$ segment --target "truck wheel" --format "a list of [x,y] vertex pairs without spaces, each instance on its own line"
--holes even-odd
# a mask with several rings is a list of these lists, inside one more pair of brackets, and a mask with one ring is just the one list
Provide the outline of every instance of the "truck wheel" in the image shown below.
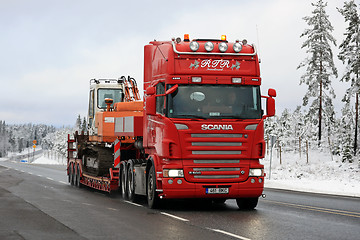
[[150,209],[158,208],[160,203],[159,204],[160,200],[158,196],[157,197],[156,186],[156,177],[155,170],[154,166],[151,166],[150,171],[148,175],[147,184],[147,195],[148,205]]
[[120,182],[121,180],[120,184],[121,186],[120,190],[121,188],[121,195],[124,200],[128,199],[127,198],[127,192],[126,185],[127,187],[126,180],[126,164],[122,164],[121,171]]
[[127,197],[129,201],[134,201],[135,199],[135,186],[134,171],[134,165],[132,161],[130,159],[127,169],[127,177],[126,181],[127,189]]
[[237,204],[240,209],[249,210],[254,210],[258,203],[258,198],[237,198],[236,200]]

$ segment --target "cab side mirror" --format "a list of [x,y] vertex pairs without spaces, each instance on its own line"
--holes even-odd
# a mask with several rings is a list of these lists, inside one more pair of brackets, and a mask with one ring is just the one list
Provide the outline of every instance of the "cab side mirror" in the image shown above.
[[263,118],[271,117],[275,115],[275,99],[272,97],[276,97],[276,90],[270,88],[268,91],[268,96],[261,96],[265,98],[266,98],[266,115],[263,116]]
[[144,105],[145,109],[145,113],[148,115],[156,115],[156,104],[155,87],[148,87],[146,90],[145,103]]

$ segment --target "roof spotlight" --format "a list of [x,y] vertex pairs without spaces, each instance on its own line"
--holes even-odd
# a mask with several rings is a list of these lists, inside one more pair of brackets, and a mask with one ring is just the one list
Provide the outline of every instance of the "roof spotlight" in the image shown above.
[[239,52],[242,50],[242,44],[238,42],[235,42],[233,45],[233,50],[238,53]]
[[218,46],[220,51],[221,52],[226,52],[228,48],[228,46],[225,42],[221,42],[221,44],[220,42]]
[[190,44],[190,49],[195,52],[196,51],[199,49],[199,43],[195,41],[191,41]]
[[211,51],[214,49],[214,44],[211,42],[206,42],[204,46],[206,51],[210,52]]

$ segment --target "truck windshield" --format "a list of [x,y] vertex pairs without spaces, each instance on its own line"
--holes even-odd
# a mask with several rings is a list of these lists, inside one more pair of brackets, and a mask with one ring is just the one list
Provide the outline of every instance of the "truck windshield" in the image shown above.
[[[98,105],[98,108],[105,109],[106,109],[107,105],[106,106],[105,99],[108,98],[112,98],[114,103],[123,101],[123,93],[122,89],[109,89],[101,88],[99,89],[98,90],[98,97],[97,101]],[[113,103],[111,106],[113,107]]]
[[[259,86],[245,86],[223,85],[179,85],[178,89],[173,93],[167,96],[167,106],[166,113],[169,118],[200,118],[207,119],[216,118],[231,119],[260,119],[262,114],[261,107],[261,99]],[[167,85],[168,89],[174,85]]]

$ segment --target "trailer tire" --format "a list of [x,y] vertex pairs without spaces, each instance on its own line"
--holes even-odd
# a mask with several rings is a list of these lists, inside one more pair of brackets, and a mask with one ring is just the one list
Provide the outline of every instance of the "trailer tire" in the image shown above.
[[75,186],[74,185],[75,178],[74,180],[75,177],[74,170],[74,165],[72,164],[71,163],[70,172],[71,177],[70,182],[71,186]]
[[126,170],[126,164],[121,164],[120,181],[120,185],[121,195],[124,200],[128,199],[127,198],[127,189],[126,178],[127,180],[126,175],[127,171]]
[[155,167],[152,165],[149,172],[147,180],[147,199],[149,208],[154,209],[158,208],[160,204],[160,200],[157,194],[156,189],[156,178]]
[[251,210],[255,209],[258,203],[258,199],[257,197],[255,198],[237,198],[236,201],[237,204],[240,209],[247,210]]
[[80,177],[81,179],[80,173],[80,169],[79,165],[77,165],[76,176],[76,186],[79,188],[83,187],[82,186],[82,184],[80,182]]
[[135,199],[135,183],[134,168],[134,164],[132,160],[130,160],[128,164],[127,171],[126,185],[127,193],[127,199],[130,201],[134,201]]

